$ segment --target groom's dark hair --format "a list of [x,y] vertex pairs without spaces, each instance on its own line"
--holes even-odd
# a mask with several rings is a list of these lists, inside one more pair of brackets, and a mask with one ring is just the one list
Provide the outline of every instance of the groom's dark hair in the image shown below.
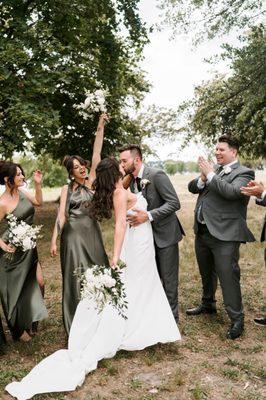
[[142,161],[142,151],[139,145],[135,144],[127,144],[129,145],[125,145],[120,148],[119,149],[119,153],[121,153],[125,151],[130,151],[135,157],[137,154]]
[[233,136],[226,134],[224,134],[218,138],[218,142],[221,142],[228,143],[228,146],[237,150],[238,152],[239,148],[239,144],[238,140],[233,137]]

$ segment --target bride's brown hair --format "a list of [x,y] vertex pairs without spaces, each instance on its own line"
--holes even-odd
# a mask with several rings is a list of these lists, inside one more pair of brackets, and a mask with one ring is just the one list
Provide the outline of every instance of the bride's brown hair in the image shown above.
[[99,221],[105,218],[110,219],[112,215],[113,205],[113,194],[116,187],[116,183],[123,177],[119,169],[119,164],[117,160],[113,158],[104,158],[98,165],[96,169],[96,178],[93,183],[92,188],[95,192],[92,199],[90,209],[90,216],[95,219]]

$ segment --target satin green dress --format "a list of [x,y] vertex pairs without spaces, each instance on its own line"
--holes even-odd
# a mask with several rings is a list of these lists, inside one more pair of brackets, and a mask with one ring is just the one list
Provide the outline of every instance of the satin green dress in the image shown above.
[[89,266],[96,265],[104,265],[109,266],[108,258],[104,248],[102,237],[99,224],[89,216],[89,207],[93,192],[83,185],[79,185],[74,191],[71,183],[68,188],[66,207],[66,222],[63,228],[61,236],[60,251],[61,265],[63,281],[63,298],[62,305],[63,319],[66,332],[69,334],[70,329],[75,312],[80,299],[80,274],[84,273]]
[[[47,311],[44,302],[36,277],[36,272],[38,259],[37,247],[24,252],[18,248],[10,260],[4,257],[6,253],[0,248],[0,294],[3,310],[14,341],[18,339],[24,331],[32,329],[33,324],[47,317]],[[19,200],[18,204],[12,213],[18,220],[22,220],[31,225],[32,224],[35,210],[32,204],[22,192],[19,192]],[[2,236],[3,241],[7,241],[8,230],[6,230]]]
[[4,344],[6,341],[4,331],[2,324],[1,318],[1,314],[0,316],[0,346]]

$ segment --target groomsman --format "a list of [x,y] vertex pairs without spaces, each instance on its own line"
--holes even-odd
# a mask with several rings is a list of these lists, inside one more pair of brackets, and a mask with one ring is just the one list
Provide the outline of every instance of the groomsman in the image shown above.
[[[259,205],[266,207],[266,190],[262,182],[251,181],[246,187],[241,188],[241,192],[246,195],[249,196],[255,196],[256,198],[256,204]],[[254,321],[257,325],[266,326],[266,318],[264,315],[263,317],[259,317],[254,319]],[[261,242],[262,242],[266,241],[266,217],[265,215],[263,228],[261,234]],[[265,264],[266,266],[266,249],[264,249],[264,254]]]
[[200,177],[193,180],[188,185],[189,191],[198,196],[195,212],[194,229],[195,235],[195,250],[201,276],[203,289],[202,303],[197,307],[187,310],[187,315],[211,314],[217,313],[215,295],[217,287],[217,275],[221,285],[225,308],[232,323],[227,332],[227,337],[234,340],[242,334],[244,327],[244,317],[240,284],[239,251],[240,244],[244,242],[251,242],[255,240],[253,235],[247,227],[246,221],[247,207],[249,199],[241,193],[240,188],[247,185],[254,177],[254,171],[241,165],[237,159],[239,144],[231,136],[223,135],[218,140],[215,152],[218,165],[217,169],[209,162],[202,157],[199,158]]
[[176,322],[178,322],[178,286],[179,252],[178,243],[182,238],[184,232],[180,223],[176,215],[176,211],[180,209],[180,203],[175,190],[167,175],[161,170],[144,165],[142,161],[142,152],[140,147],[136,145],[127,145],[119,150],[120,154],[120,161],[121,165],[127,174],[132,174],[134,178],[130,186],[131,191],[137,193],[141,191],[148,204],[147,211],[135,210],[135,214],[127,218],[132,226],[137,226],[150,219],[152,226],[155,246],[156,260],[159,274]]

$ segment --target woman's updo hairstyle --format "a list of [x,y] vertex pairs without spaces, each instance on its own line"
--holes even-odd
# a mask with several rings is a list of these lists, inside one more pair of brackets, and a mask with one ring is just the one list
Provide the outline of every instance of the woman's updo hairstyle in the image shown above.
[[[17,174],[17,167],[21,170],[23,175],[25,176],[22,167],[18,164],[11,162],[4,161],[0,161],[0,185],[4,185],[7,184],[11,190],[12,193],[13,189],[14,191],[15,185],[14,181]],[[7,181],[4,179],[7,178]]]
[[62,162],[62,164],[66,169],[68,173],[68,176],[71,181],[72,177],[74,165],[74,160],[77,160],[80,164],[86,166],[84,167],[89,168],[90,166],[90,162],[77,155],[71,155],[73,156],[66,155],[68,156],[65,156]]
[[90,212],[90,216],[95,219],[99,221],[105,218],[109,219],[112,215],[113,205],[113,194],[116,188],[116,183],[123,177],[119,169],[119,164],[117,160],[113,158],[104,158],[98,165],[96,169],[96,178],[91,188],[95,191],[91,203]]

